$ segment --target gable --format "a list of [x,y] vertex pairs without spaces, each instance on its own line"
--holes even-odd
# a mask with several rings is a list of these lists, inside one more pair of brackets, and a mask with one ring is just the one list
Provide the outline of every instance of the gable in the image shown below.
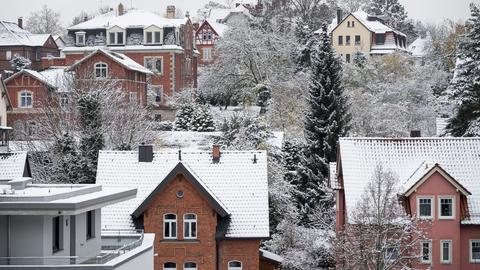
[[184,179],[188,181],[209,203],[221,217],[225,217],[230,214],[221,201],[206,187],[204,183],[190,172],[180,161],[172,170],[148,196],[132,214],[132,216],[138,218],[148,207],[151,203],[157,196],[161,196],[162,192],[174,181],[180,179]]
[[210,30],[213,31],[213,34],[218,36],[219,35],[216,31],[210,24],[206,19],[199,28],[196,33],[197,36],[201,37],[202,33],[202,31],[206,30],[206,31]]
[[[344,18],[331,32],[333,33],[338,30],[351,29],[355,31],[358,31],[358,27],[360,27],[364,32],[365,30],[371,32],[363,23],[354,16],[351,14],[350,14]],[[348,27],[348,22],[350,22],[353,21],[355,22],[355,27],[351,28]]]

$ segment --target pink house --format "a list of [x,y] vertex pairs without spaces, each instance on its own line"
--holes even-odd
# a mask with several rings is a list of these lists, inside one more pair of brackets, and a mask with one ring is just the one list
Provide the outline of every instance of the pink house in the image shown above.
[[480,269],[480,138],[406,138],[402,139],[368,138],[341,138],[338,146],[337,163],[330,163],[330,185],[336,192],[337,197],[336,212],[336,227],[338,232],[348,222],[349,210],[354,208],[366,186],[371,180],[374,170],[379,163],[393,171],[399,178],[400,197],[407,213],[418,218],[431,220],[432,224],[427,230],[427,240],[422,242],[419,250],[423,253],[413,267],[417,269]]

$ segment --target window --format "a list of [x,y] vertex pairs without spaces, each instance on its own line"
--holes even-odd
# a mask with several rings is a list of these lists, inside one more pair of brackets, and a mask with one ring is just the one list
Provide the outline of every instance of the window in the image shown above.
[[115,33],[111,32],[113,33],[109,33],[109,44],[115,44]]
[[137,93],[135,92],[130,92],[129,95],[129,102],[132,104],[137,104],[138,100],[137,97]]
[[385,34],[375,34],[375,44],[379,45],[383,45],[385,42]]
[[61,244],[61,239],[62,225],[60,216],[56,216],[58,217],[53,217],[52,222],[52,249],[53,253],[60,251],[62,247]]
[[154,29],[157,29],[159,30],[155,31],[151,31],[154,30],[150,28],[152,30],[148,31],[145,31],[145,44],[162,44],[162,33],[158,28],[155,27]]
[[161,32],[157,31],[155,32],[154,33],[154,41],[156,44],[160,44],[162,43],[161,40]]
[[163,93],[163,89],[162,86],[153,86],[152,88],[155,94],[155,102],[159,103],[162,102]]
[[149,44],[153,43],[152,32],[146,32],[146,43]]
[[361,41],[361,39],[360,35],[356,35],[355,38],[355,45],[360,45]]
[[163,59],[160,57],[145,57],[144,60],[145,67],[153,72],[158,74],[162,74],[163,72]]
[[197,216],[194,214],[185,214],[184,217],[184,238],[187,239],[195,239],[197,236]]
[[10,51],[6,51],[6,60],[11,60],[12,58],[12,52]]
[[69,102],[68,95],[64,94],[61,94],[59,98],[59,103],[61,108],[66,109],[68,105]]
[[347,27],[350,27],[350,21],[347,22]]
[[37,134],[38,130],[38,127],[36,122],[34,121],[29,121],[27,125],[27,133],[29,136],[33,136]]
[[117,27],[117,30],[115,31],[108,32],[108,44],[111,45],[123,45],[124,43],[124,37],[125,33],[121,30],[122,29]]
[[154,120],[157,122],[161,122],[162,120],[162,115],[160,114],[155,114],[154,116]]
[[203,48],[203,60],[211,60],[212,58],[212,54],[211,56],[212,49],[210,48]]
[[450,240],[441,240],[440,243],[440,260],[442,264],[450,264],[452,261],[452,257],[451,259],[452,253],[452,241]]
[[37,61],[41,60],[41,54],[40,50],[37,50],[36,53],[36,59]]
[[212,39],[212,34],[209,30],[208,35],[208,41],[211,41]]
[[197,270],[197,264],[193,262],[186,262],[184,265],[184,270]]
[[28,91],[23,91],[19,93],[19,107],[22,108],[32,108],[33,106],[33,93]]
[[95,237],[95,212],[93,211],[88,211],[86,214],[86,240],[91,239]]
[[453,219],[454,217],[454,198],[452,197],[440,197],[438,198],[439,202],[439,219]]
[[79,46],[85,46],[85,38],[86,32],[82,32],[84,31],[80,32],[77,32],[75,33],[76,37],[76,45]]
[[338,36],[338,45],[343,45],[343,36]]
[[176,239],[177,237],[177,224],[176,215],[174,214],[165,214],[164,217],[164,238],[167,239]]
[[106,78],[107,76],[107,72],[108,68],[106,63],[100,62],[95,64],[95,74],[96,78]]
[[350,36],[346,36],[346,38],[345,42],[347,46],[350,45]]
[[480,240],[470,240],[470,262],[473,263],[480,263]]
[[433,198],[431,197],[418,197],[417,200],[417,214],[419,218],[429,218],[427,219],[433,218],[433,204],[432,202]]
[[164,262],[164,266],[163,269],[166,270],[176,270],[176,263],[170,262],[166,262],[165,264]]
[[424,263],[431,263],[431,241],[421,241],[421,262]]
[[351,25],[352,28],[355,27],[355,21],[353,21],[352,20]]
[[346,54],[346,62],[349,63],[350,63],[351,59],[350,54]]
[[122,32],[117,32],[117,38],[116,43],[119,44],[124,44],[124,33]]
[[242,263],[239,261],[230,261],[228,264],[228,270],[242,270]]

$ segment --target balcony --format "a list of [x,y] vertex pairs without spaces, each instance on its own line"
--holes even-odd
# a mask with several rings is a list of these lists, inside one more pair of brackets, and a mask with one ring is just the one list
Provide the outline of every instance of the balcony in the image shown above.
[[102,244],[100,253],[94,257],[68,256],[36,257],[0,257],[0,269],[9,269],[13,268],[18,270],[25,269],[93,269],[118,269],[125,264],[129,264],[136,265],[135,270],[149,269],[153,269],[153,250],[154,234],[143,234],[143,231],[132,232],[128,231],[102,231],[101,240]]

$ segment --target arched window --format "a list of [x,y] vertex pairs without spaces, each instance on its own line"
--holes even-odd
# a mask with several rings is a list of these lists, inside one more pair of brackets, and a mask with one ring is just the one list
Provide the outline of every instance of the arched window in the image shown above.
[[176,239],[177,237],[177,222],[176,215],[174,214],[165,214],[164,217],[164,238],[167,239]]
[[230,261],[228,264],[228,270],[242,270],[242,262],[238,261]]
[[33,106],[33,93],[25,90],[26,91],[21,91],[19,94],[19,102],[18,106],[21,108],[32,108]]
[[184,270],[197,270],[197,264],[193,262],[186,262],[184,265]]
[[176,270],[176,263],[172,262],[167,262],[163,264],[165,265],[164,266],[163,269],[166,270]]
[[196,214],[185,214],[184,217],[184,238],[187,239],[196,239],[197,237],[197,218]]
[[106,78],[107,76],[108,71],[108,67],[106,63],[100,62],[95,64],[95,77],[98,78]]

